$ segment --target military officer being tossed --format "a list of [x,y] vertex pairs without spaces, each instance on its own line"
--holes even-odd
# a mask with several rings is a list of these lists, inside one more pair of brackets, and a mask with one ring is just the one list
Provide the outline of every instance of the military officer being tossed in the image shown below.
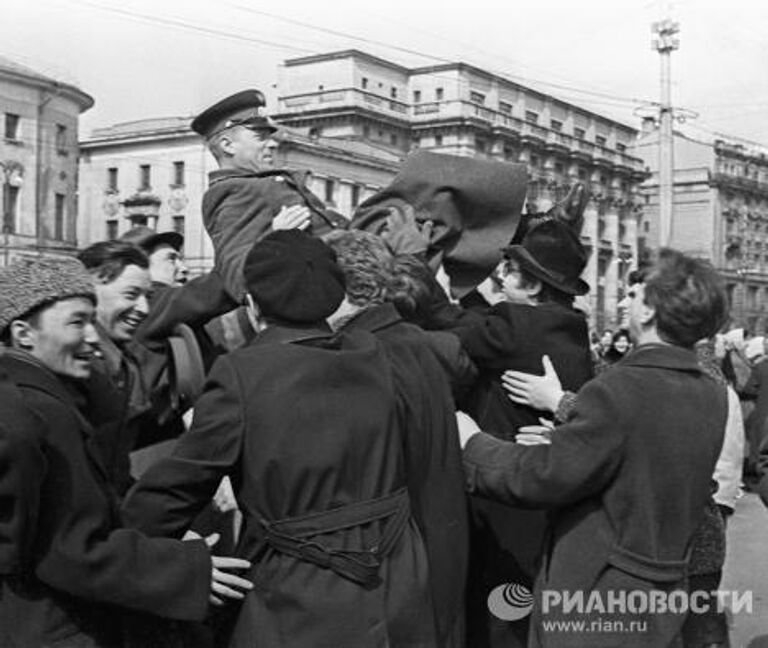
[[209,175],[209,187],[204,196],[202,208],[204,224],[213,242],[216,264],[224,276],[226,289],[235,300],[241,301],[245,294],[242,273],[244,258],[254,243],[273,230],[298,228],[319,236],[333,229],[346,227],[347,221],[343,216],[326,208],[323,202],[305,186],[305,174],[273,167],[278,143],[274,137],[277,127],[259,111],[265,104],[264,95],[254,88],[237,93],[222,100],[205,110],[192,121],[191,128],[206,139],[208,147],[220,167]]

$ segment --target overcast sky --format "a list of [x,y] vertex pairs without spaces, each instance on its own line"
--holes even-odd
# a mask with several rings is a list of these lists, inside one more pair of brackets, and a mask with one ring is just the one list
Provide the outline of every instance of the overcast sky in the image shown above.
[[76,84],[95,98],[96,106],[82,117],[83,136],[94,127],[148,117],[190,115],[227,94],[246,87],[259,87],[275,98],[279,64],[285,59],[354,47],[408,66],[460,60],[482,67],[637,127],[640,121],[632,114],[642,102],[659,100],[659,56],[651,47],[651,23],[667,16],[680,22],[680,49],[672,54],[673,104],[700,114],[690,123],[691,134],[720,132],[768,145],[768,0],[525,0],[442,0],[328,0],[287,0],[272,3],[257,0],[5,0],[0,21],[0,54],[48,74]]

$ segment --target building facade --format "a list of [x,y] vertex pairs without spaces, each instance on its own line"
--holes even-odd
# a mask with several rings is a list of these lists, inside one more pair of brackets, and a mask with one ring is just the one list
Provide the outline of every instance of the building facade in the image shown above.
[[[592,288],[588,301],[595,327],[615,326],[617,303],[626,273],[636,265],[638,256],[639,185],[646,176],[642,161],[628,152],[638,134],[635,129],[463,63],[410,69],[356,50],[348,51],[289,60],[282,66],[278,104],[274,119],[284,127],[277,163],[286,168],[311,170],[310,188],[330,206],[349,216],[359,203],[392,180],[402,159],[417,146],[444,153],[526,163],[529,169],[528,210],[545,210],[577,180],[586,183],[591,193],[582,239],[592,252],[584,277]],[[189,117],[128,123],[98,130],[82,144],[80,241],[86,243],[120,234],[134,223],[144,222],[162,229],[183,229],[186,236],[185,253],[193,269],[201,270],[212,265],[212,249],[201,222],[200,203],[208,172],[216,166],[200,140],[188,129]]]
[[616,307],[627,272],[636,266],[638,257],[639,186],[646,176],[643,161],[629,153],[639,133],[633,128],[473,66],[457,63],[409,69],[355,50],[286,60],[281,72],[276,120],[310,136],[365,142],[403,156],[415,147],[453,154],[525,163],[529,168],[528,210],[544,211],[576,181],[585,182],[592,195],[586,214],[582,240],[593,251],[583,277],[593,289],[588,297],[593,323],[599,329],[617,324]]
[[[147,225],[161,231],[174,230],[185,236],[184,252],[187,263],[193,273],[205,271],[213,266],[213,249],[202,222],[201,203],[207,184],[208,173],[217,167],[203,140],[189,128],[190,116],[136,121],[95,130],[91,137],[81,143],[81,181],[78,238],[82,245],[117,237],[135,225]],[[278,133],[280,143],[276,159],[276,166],[295,170],[311,170],[307,186],[331,207],[349,217],[358,204],[388,183],[397,171],[401,157],[358,142],[306,136],[288,129]]]
[[79,115],[93,106],[93,98],[74,86],[39,74],[32,70],[0,57],[0,126],[3,136],[0,140],[0,188],[2,211],[2,225],[0,233],[0,264],[4,265],[19,256],[73,254],[77,247],[78,126]]
[[[731,305],[732,325],[745,328],[754,333],[765,333],[768,329],[768,169],[768,147],[723,137],[703,140],[676,133],[674,139],[673,211],[670,246],[711,261],[726,279]],[[652,173],[641,188],[644,204],[641,235],[650,247],[658,247],[659,241],[658,131],[649,120],[635,148],[636,154],[643,158]]]

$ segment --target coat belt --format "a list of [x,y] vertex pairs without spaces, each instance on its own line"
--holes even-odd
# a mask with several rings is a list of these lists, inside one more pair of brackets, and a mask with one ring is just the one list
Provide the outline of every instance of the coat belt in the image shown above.
[[[368,588],[373,588],[380,583],[379,571],[383,560],[393,549],[406,527],[410,516],[410,504],[406,489],[402,488],[386,496],[354,503],[322,512],[274,521],[259,519],[257,526],[260,539],[256,553],[267,547],[279,552],[333,571],[340,576]],[[386,520],[377,545],[364,550],[332,549],[309,539],[313,536],[361,526],[378,520]]]

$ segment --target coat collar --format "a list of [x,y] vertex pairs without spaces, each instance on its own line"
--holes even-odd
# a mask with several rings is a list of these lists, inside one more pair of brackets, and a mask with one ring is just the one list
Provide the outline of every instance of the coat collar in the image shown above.
[[86,405],[86,400],[82,385],[73,379],[60,376],[51,371],[46,365],[30,354],[24,351],[16,349],[4,349],[0,357],[11,378],[16,384],[33,387],[47,393],[71,407],[75,408],[82,417]]
[[621,362],[621,366],[650,367],[698,373],[702,372],[694,351],[677,346],[664,344],[650,343],[638,347],[625,357]]
[[399,322],[403,321],[401,316],[394,305],[390,303],[385,303],[367,308],[352,316],[342,328],[357,329],[361,329],[373,332],[381,330]]
[[323,322],[304,325],[283,323],[270,325],[255,338],[251,344],[255,345],[268,344],[284,344],[308,341],[312,340],[329,338],[333,336],[333,333],[328,325]]
[[215,170],[209,173],[209,186],[214,184],[223,180],[241,178],[241,179],[258,178],[287,178],[294,182],[296,181],[292,173],[285,169],[269,169],[262,171],[255,171],[246,169],[234,168],[228,168]]

